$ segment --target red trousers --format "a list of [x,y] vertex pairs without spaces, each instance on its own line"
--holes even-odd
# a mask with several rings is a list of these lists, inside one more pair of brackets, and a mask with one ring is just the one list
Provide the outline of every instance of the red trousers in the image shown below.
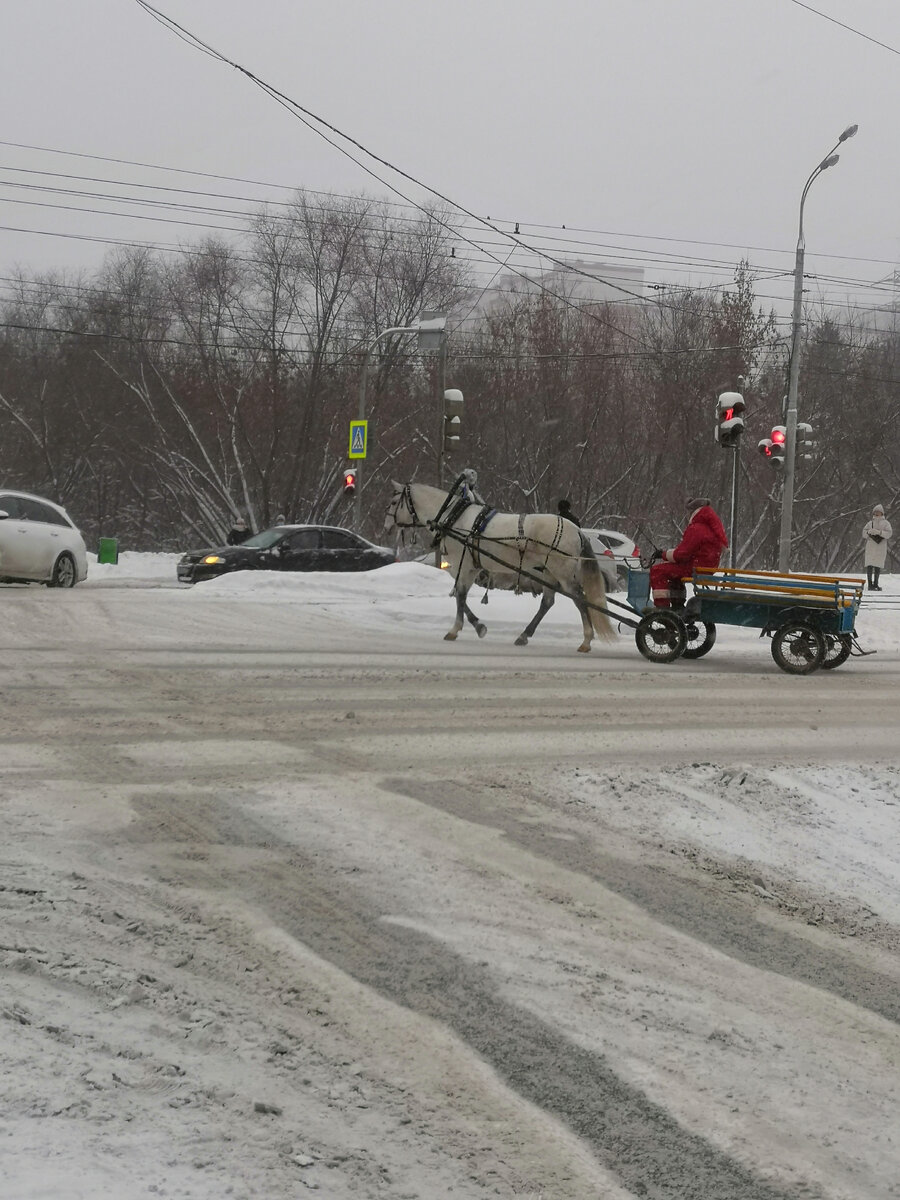
[[661,561],[653,564],[650,568],[650,578],[651,600],[655,607],[665,608],[684,605],[686,598],[685,579],[690,579],[693,573],[690,565]]

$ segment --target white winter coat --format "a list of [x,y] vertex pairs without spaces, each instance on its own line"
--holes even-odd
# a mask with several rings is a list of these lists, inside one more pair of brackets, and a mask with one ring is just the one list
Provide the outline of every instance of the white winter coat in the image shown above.
[[[863,528],[863,538],[865,549],[864,566],[869,567],[885,568],[888,540],[892,535],[892,527],[884,516],[875,516]],[[880,535],[884,540],[878,542],[873,539],[872,534]]]

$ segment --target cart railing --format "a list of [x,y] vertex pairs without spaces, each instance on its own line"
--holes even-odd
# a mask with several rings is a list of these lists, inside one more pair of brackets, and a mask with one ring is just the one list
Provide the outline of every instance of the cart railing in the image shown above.
[[863,594],[863,585],[860,580],[849,577],[762,571],[749,571],[736,568],[695,568],[692,579],[695,594],[702,597],[722,597],[729,593],[736,598],[763,603],[782,604],[791,601],[800,605],[858,610]]

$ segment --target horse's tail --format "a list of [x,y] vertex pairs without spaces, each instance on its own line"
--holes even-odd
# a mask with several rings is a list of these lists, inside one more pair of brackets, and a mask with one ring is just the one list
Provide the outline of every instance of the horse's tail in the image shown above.
[[606,607],[606,591],[605,582],[593,549],[587,537],[581,533],[580,582],[585,598],[590,606],[589,611],[593,628],[596,635],[605,640],[613,640],[615,636],[614,626],[605,612],[598,610]]

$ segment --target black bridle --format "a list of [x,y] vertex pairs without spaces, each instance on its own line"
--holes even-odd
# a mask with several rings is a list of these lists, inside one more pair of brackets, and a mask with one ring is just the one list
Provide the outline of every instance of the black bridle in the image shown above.
[[[411,486],[407,482],[395,496],[389,509],[389,514],[395,526],[402,530],[413,528],[425,528],[425,522],[421,521],[416,510],[411,491]],[[398,519],[398,510],[404,503],[411,520],[407,523],[401,523]]]

